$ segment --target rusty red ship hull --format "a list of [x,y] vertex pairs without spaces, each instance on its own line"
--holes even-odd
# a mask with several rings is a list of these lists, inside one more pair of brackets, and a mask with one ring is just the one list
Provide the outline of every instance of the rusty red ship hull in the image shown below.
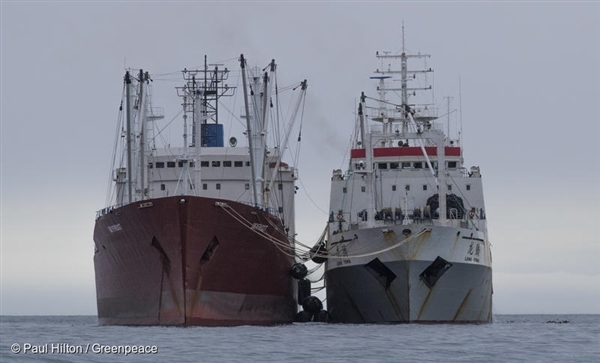
[[99,324],[104,325],[166,325],[185,326],[270,325],[292,323],[297,310],[296,300],[297,286],[289,272],[294,260],[284,247],[290,245],[278,219],[265,211],[237,202],[190,196],[174,196],[136,202],[103,213],[96,221],[94,236],[96,248],[94,259]]

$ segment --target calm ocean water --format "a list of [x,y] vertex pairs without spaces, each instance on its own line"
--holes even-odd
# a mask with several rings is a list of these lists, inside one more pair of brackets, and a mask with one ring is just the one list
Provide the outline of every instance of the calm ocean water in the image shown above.
[[[478,325],[349,325],[312,323],[270,327],[248,327],[218,328],[132,327],[98,326],[96,316],[1,316],[0,362],[266,362],[487,362],[600,362],[600,315],[496,315],[494,324]],[[125,352],[135,346],[148,351],[143,354]],[[122,350],[112,353],[100,350]],[[11,349],[21,350],[14,354]]]

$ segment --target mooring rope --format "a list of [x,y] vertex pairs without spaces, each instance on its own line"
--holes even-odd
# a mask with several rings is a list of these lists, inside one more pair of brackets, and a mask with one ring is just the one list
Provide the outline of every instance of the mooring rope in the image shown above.
[[341,256],[329,255],[325,256],[330,259],[343,259],[356,258],[367,257],[386,252],[399,247],[407,243],[413,239],[427,232],[429,232],[432,230],[429,228],[423,228],[420,232],[405,239],[393,245],[376,251],[363,254]]
[[253,223],[249,221],[236,211],[230,206],[226,203],[222,202],[215,202],[215,205],[220,207],[226,212],[233,218],[239,222],[245,227],[249,229],[253,232],[270,242],[274,244],[281,252],[290,257],[297,257],[295,253],[289,253],[294,250],[293,246],[284,243],[259,229],[253,227]]
[[[215,202],[215,205],[220,207],[241,224],[263,238],[272,243],[283,253],[290,257],[297,257],[304,260],[312,259],[314,257],[321,257],[331,259],[343,259],[367,257],[386,252],[399,247],[424,234],[431,231],[431,228],[424,228],[416,234],[410,236],[399,242],[385,248],[379,250],[361,254],[338,256],[330,254],[330,250],[325,253],[319,253],[318,251],[311,257],[310,250],[300,255],[295,252],[295,248],[291,244],[286,244],[259,229],[253,228],[253,223],[248,220],[238,212],[226,203],[222,202]],[[268,223],[276,227],[279,232],[283,232],[277,227],[267,218]],[[325,233],[324,231],[319,242],[323,239]],[[351,242],[355,240],[355,238],[348,241]],[[309,258],[306,258],[307,254]]]

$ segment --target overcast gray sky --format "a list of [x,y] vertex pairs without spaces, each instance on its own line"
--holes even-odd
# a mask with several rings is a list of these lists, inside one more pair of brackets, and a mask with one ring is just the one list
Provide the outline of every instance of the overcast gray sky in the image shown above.
[[[436,99],[451,95],[457,108],[459,76],[462,84],[463,140],[466,166],[481,166],[493,253],[495,313],[600,313],[600,2],[426,2],[213,2],[1,2],[1,314],[96,314],[92,237],[95,211],[103,207],[124,68],[143,68],[156,75],[199,66],[205,53],[212,60],[233,59],[243,52],[251,63],[265,64],[275,57],[281,86],[308,78],[309,88],[304,120],[297,213],[298,239],[312,245],[326,224],[331,170],[344,167],[345,153],[353,126],[356,101],[361,91],[373,92],[368,78],[377,65],[374,52],[401,48],[401,25],[405,22],[407,49],[433,55],[427,64],[435,69]],[[167,120],[178,112],[173,83],[154,83],[154,106],[164,106]]]

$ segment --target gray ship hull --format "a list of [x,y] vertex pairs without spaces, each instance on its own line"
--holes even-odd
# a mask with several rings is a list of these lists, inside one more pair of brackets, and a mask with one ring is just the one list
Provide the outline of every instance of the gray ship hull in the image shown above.
[[430,290],[418,277],[433,261],[395,261],[384,264],[396,276],[386,289],[387,280],[385,273],[381,274],[366,265],[345,267],[329,271],[326,276],[328,310],[335,321],[346,323],[417,323],[422,322],[487,323],[492,321],[492,300],[491,293],[492,269],[486,266],[467,264],[454,264],[437,282]]
[[[357,230],[330,236],[330,252],[332,256],[327,263],[325,278],[327,293],[327,307],[334,321],[346,323],[492,323],[492,270],[488,242],[481,238],[473,237],[471,231],[460,228],[444,227],[430,227],[424,230],[422,226],[413,225]],[[398,233],[409,226],[415,232],[419,227],[421,231],[411,237]],[[379,250],[384,252],[378,253],[368,253]]]

